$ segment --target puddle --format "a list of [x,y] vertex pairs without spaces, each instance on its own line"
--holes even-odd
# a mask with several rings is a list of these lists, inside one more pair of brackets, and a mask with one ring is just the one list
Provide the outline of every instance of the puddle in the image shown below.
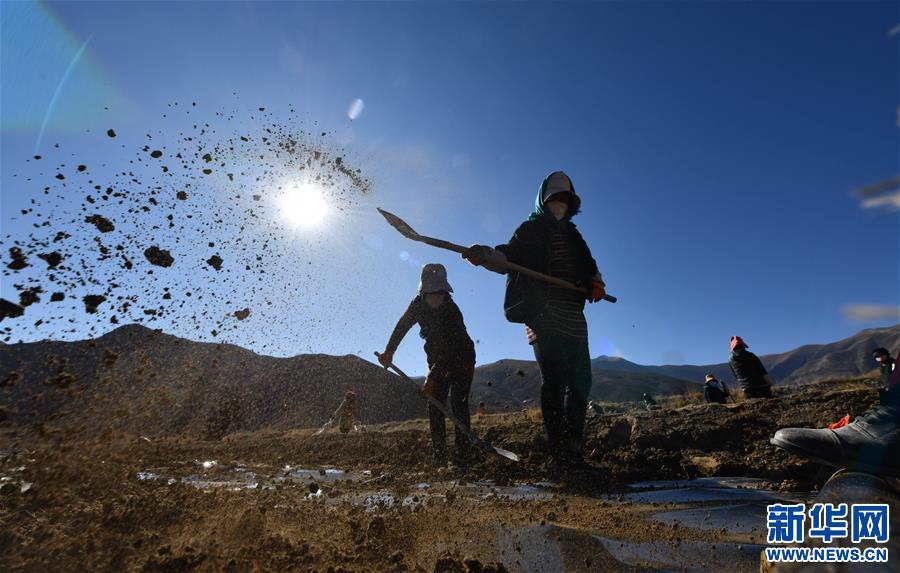
[[762,489],[771,482],[758,478],[734,477],[704,477],[691,480],[663,480],[639,482],[627,485],[630,489],[668,489],[690,487],[711,487],[726,488],[749,489]]
[[593,534],[588,531],[552,525],[513,527],[498,525],[472,532],[464,538],[445,540],[434,547],[435,555],[448,550],[471,556],[482,561],[499,561],[512,573],[575,572],[612,571],[651,571],[754,573],[759,570],[759,557],[762,546],[754,544],[672,541],[639,542],[614,539]]
[[489,481],[481,481],[471,483],[449,482],[457,497],[484,499],[494,497],[512,500],[539,501],[545,501],[553,499],[555,493],[549,489],[553,484],[543,482],[532,484],[517,484],[506,486],[501,486]]
[[732,573],[758,571],[760,555],[764,545],[742,545],[727,543],[717,543],[698,541],[681,541],[633,542],[594,536],[616,560],[627,565],[651,568],[655,570],[688,572],[725,571]]
[[309,484],[336,483],[346,481],[358,481],[372,476],[369,470],[358,473],[335,468],[306,468],[287,465],[278,470],[261,467],[256,467],[252,470],[240,464],[225,467],[215,460],[194,460],[193,465],[202,468],[201,472],[185,475],[170,468],[165,468],[136,472],[136,478],[140,481],[153,481],[164,480],[170,485],[179,482],[201,489],[222,488],[237,490],[271,489],[287,483]]
[[677,524],[681,526],[699,530],[718,531],[724,528],[730,533],[744,533],[748,534],[760,531],[765,526],[767,515],[766,504],[743,503],[676,510],[658,513],[652,516],[651,520],[670,525]]
[[387,491],[354,495],[344,495],[331,500],[332,505],[348,504],[364,508],[366,513],[373,513],[379,511],[385,511],[397,508],[415,508],[439,501],[443,502],[443,496],[418,495],[399,496]]
[[361,479],[363,475],[339,469],[331,468],[316,469],[294,468],[290,466],[285,466],[285,479],[291,479],[300,481],[319,482],[323,482],[327,483],[341,481],[357,481]]
[[630,484],[629,488],[643,490],[618,496],[618,500],[636,503],[658,503],[681,504],[712,502],[738,502],[742,501],[774,503],[780,501],[794,502],[807,500],[808,495],[786,493],[763,488],[770,483],[760,479],[746,478],[699,478],[694,480],[653,481]]
[[251,490],[259,488],[259,484],[253,472],[247,472],[235,479],[221,479],[207,478],[195,475],[187,476],[180,479],[181,483],[195,487],[199,489],[226,488],[237,491],[244,489],[249,489]]

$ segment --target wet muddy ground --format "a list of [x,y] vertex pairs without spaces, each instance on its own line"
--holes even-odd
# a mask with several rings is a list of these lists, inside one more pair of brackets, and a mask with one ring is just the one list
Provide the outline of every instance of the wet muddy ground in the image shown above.
[[810,501],[831,472],[776,451],[766,440],[773,426],[801,423],[816,425],[852,405],[859,410],[872,400],[870,388],[803,388],[766,403],[752,401],[723,407],[697,406],[591,417],[588,422],[588,469],[558,472],[548,462],[539,414],[535,411],[474,416],[475,432],[523,457],[519,465],[497,458],[477,458],[467,473],[431,466],[426,420],[379,424],[345,435],[332,430],[314,437],[315,429],[232,433],[217,441],[197,437],[78,432],[48,424],[26,428],[5,423],[0,434],[0,570],[266,571],[623,571],[644,570],[757,572],[765,536],[765,506],[776,501]]

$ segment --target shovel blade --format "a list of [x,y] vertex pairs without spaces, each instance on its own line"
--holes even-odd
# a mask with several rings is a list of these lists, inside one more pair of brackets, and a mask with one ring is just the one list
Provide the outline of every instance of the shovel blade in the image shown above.
[[406,237],[410,239],[417,240],[419,239],[420,235],[411,228],[407,223],[397,216],[378,207],[377,209],[392,227],[393,227]]
[[496,446],[492,446],[492,448],[496,454],[506,458],[512,461],[519,462],[519,458],[518,455],[510,451],[500,448]]

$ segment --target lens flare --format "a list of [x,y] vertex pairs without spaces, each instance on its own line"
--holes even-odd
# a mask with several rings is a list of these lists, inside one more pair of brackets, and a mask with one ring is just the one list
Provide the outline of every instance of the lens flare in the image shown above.
[[358,118],[361,114],[363,110],[365,105],[362,99],[356,98],[350,105],[347,114],[350,120],[354,120]]

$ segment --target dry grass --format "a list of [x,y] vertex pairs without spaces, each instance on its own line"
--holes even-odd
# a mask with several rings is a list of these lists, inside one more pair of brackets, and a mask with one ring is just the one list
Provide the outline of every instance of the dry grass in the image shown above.
[[692,404],[701,404],[705,403],[703,392],[691,392],[681,394],[659,397],[657,402],[660,407],[664,409],[673,409]]

